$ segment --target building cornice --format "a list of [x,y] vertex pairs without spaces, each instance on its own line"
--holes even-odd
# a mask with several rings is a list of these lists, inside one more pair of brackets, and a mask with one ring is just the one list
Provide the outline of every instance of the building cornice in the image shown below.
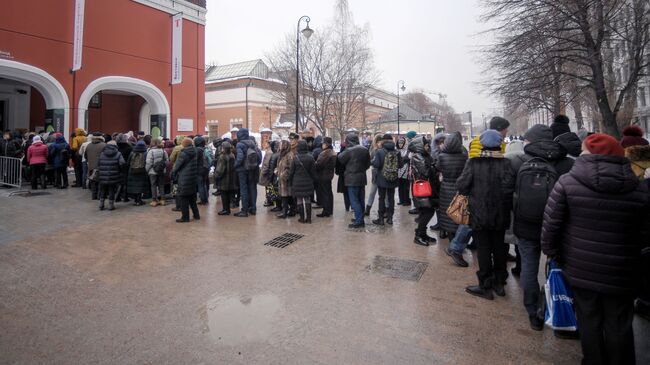
[[184,0],[131,0],[133,1],[159,10],[171,14],[183,13],[183,18],[205,26],[207,9]]

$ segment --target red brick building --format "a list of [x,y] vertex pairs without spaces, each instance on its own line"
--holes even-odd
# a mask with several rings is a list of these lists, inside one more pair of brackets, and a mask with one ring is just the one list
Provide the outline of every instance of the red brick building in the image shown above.
[[[204,84],[204,48],[205,0],[117,0],[105,1],[61,0],[3,0],[0,13],[0,128],[37,130],[47,125],[68,135],[78,126],[90,131],[100,130],[107,133],[142,130],[149,132],[153,126],[158,126],[163,134],[169,135],[196,133],[205,129]],[[172,63],[177,64],[175,81],[172,85]],[[173,36],[173,19],[176,14],[177,37]],[[174,38],[178,52],[172,53]]]

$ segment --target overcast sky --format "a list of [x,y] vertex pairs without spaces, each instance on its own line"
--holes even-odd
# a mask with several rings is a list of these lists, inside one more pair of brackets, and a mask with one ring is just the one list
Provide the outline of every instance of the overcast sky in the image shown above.
[[[381,87],[389,91],[396,92],[396,84],[401,79],[405,81],[407,90],[417,88],[447,94],[447,100],[458,112],[473,111],[474,124],[480,123],[481,113],[492,114],[500,104],[480,93],[477,83],[480,79],[481,68],[477,61],[478,56],[474,51],[476,46],[486,40],[475,35],[486,27],[478,21],[480,10],[477,0],[407,0],[397,1],[349,0],[350,9],[358,26],[369,24],[376,68],[381,72]],[[206,63],[226,64],[262,58],[278,45],[288,32],[295,32],[296,23],[301,15],[311,16],[310,26],[318,33],[320,25],[328,24],[333,16],[335,0],[304,1],[292,0],[207,0],[206,51]],[[430,95],[435,102],[438,96]]]

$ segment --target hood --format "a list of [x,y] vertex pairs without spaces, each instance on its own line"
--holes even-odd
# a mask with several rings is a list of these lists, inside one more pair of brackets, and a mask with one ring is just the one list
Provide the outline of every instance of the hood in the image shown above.
[[579,137],[575,133],[571,132],[567,132],[556,137],[555,140],[557,142],[565,148],[568,154],[576,157],[580,155],[582,151],[582,143]]
[[272,153],[274,153],[278,152],[279,141],[270,141],[269,143],[271,150]]
[[205,139],[201,136],[198,136],[194,138],[194,143],[196,147],[205,147],[206,143]]
[[383,142],[382,146],[385,150],[390,151],[392,151],[396,149],[396,147],[395,143],[391,140],[392,141],[387,140]]
[[299,142],[298,140],[297,151],[297,152],[301,154],[309,152],[308,145],[306,141],[304,140],[300,140]]
[[249,139],[249,130],[246,128],[242,128],[237,131],[237,137],[238,141],[241,141]]
[[221,138],[217,138],[212,141],[214,147],[218,149],[222,144],[225,141]]
[[191,146],[185,147],[182,149],[182,153],[184,153],[188,154],[190,158],[192,158],[196,157],[196,149],[194,146],[190,145]]
[[348,134],[346,137],[347,148],[348,147],[350,147],[354,145],[358,145],[359,143],[359,139],[358,135],[354,134]]
[[443,147],[441,151],[445,153],[451,154],[455,154],[462,153],[463,151],[462,141],[462,137],[459,132],[454,132],[446,137],[444,143]]
[[562,159],[566,157],[567,153],[566,149],[557,142],[553,141],[542,140],[542,141],[535,142],[527,144],[524,148],[525,153],[534,157],[539,157],[544,159],[548,161],[554,161]]
[[138,143],[133,147],[132,151],[137,153],[140,152],[146,152],[147,150],[147,148],[145,144],[142,144]]
[[650,161],[650,146],[632,146],[625,149],[625,154],[628,159],[635,162],[642,161]]
[[118,147],[115,145],[111,144],[107,144],[104,148],[102,152],[105,156],[110,158],[115,157],[118,152]]
[[509,143],[508,144],[505,149],[505,155],[516,154],[520,152],[523,153],[524,149],[524,143],[520,140],[514,140]]
[[93,134],[91,142],[95,144],[104,142],[104,137],[102,136],[96,136],[94,135]]
[[84,136],[85,134],[83,129],[81,128],[76,128],[75,131],[75,136]]
[[405,147],[406,143],[406,139],[403,137],[399,137],[397,141],[397,143],[396,147],[399,149],[403,149]]
[[58,144],[62,144],[66,143],[65,138],[62,136],[58,136],[55,141]]
[[629,161],[624,157],[609,155],[582,155],[576,159],[570,174],[583,184],[592,190],[599,192],[616,194],[629,193],[637,188],[639,181],[632,170]]
[[314,142],[314,147],[317,148],[321,148],[321,146],[323,143],[323,137],[320,135],[319,135],[315,137]]
[[415,139],[414,139],[409,143],[408,148],[409,152],[416,153],[420,153],[420,154],[424,153],[424,141],[423,137],[419,137]]

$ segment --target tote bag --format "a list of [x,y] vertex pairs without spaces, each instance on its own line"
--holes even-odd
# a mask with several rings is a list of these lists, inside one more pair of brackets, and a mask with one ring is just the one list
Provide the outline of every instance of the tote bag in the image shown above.
[[466,196],[456,193],[446,212],[449,218],[455,223],[459,225],[469,225],[469,216],[468,199]]

